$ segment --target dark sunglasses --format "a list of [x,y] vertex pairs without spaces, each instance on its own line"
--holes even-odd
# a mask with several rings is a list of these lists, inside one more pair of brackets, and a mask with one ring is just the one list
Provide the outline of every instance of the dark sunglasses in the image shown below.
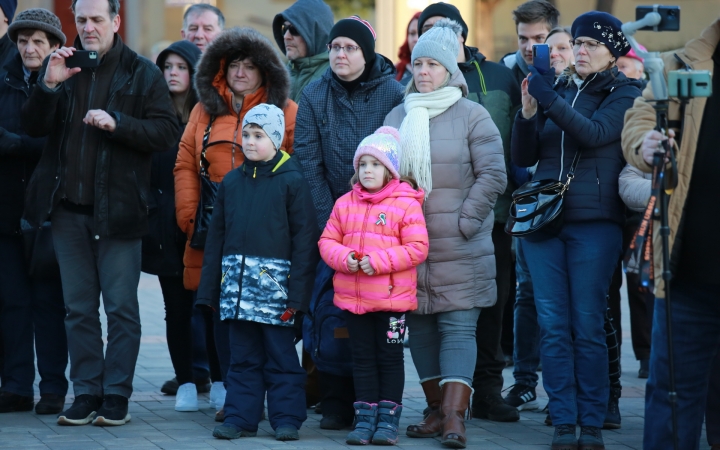
[[286,23],[282,24],[281,31],[283,36],[289,31],[292,36],[299,36],[300,34],[296,27],[294,25],[287,23],[288,24],[284,24]]

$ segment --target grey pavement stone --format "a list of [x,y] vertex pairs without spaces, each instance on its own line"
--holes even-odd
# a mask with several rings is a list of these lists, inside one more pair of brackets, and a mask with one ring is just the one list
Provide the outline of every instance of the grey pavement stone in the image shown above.
[[[345,437],[349,430],[332,431],[319,429],[320,416],[308,410],[308,419],[300,431],[301,440],[292,442],[277,442],[268,421],[260,422],[258,437],[226,441],[212,438],[212,429],[219,424],[214,421],[214,410],[210,409],[207,394],[199,395],[200,411],[192,413],[174,412],[174,397],[161,394],[159,389],[173,374],[166,343],[163,302],[157,278],[143,274],[139,288],[143,334],[134,383],[134,392],[130,402],[131,422],[124,426],[103,428],[94,426],[66,427],[57,425],[55,416],[38,416],[33,413],[0,414],[0,447],[27,450],[38,448],[85,450],[98,449],[217,449],[241,448],[247,450],[333,449],[358,448],[345,445]],[[642,449],[645,381],[637,378],[638,364],[632,354],[628,307],[624,299],[622,320],[624,344],[622,348],[623,389],[620,407],[623,418],[621,430],[603,432],[608,450]],[[522,411],[520,421],[513,423],[498,423],[477,419],[467,422],[469,449],[492,450],[496,449],[515,450],[548,449],[554,429],[544,425],[545,413],[537,411]],[[422,419],[422,411],[426,405],[410,353],[405,351],[406,378],[403,414],[400,425],[401,430]],[[440,439],[412,439],[401,434],[398,449],[441,449]],[[506,387],[513,384],[512,367],[503,372]],[[543,406],[547,401],[541,379],[537,391]],[[72,403],[73,397],[70,392],[65,400],[68,405]]]

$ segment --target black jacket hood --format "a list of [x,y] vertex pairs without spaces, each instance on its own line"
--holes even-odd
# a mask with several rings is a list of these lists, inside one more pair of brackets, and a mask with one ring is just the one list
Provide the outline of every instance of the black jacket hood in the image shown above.
[[212,84],[219,71],[224,71],[223,64],[224,59],[239,52],[247,54],[262,73],[264,78],[264,86],[267,92],[267,102],[283,109],[286,105],[290,88],[290,77],[287,69],[281,60],[280,56],[269,40],[253,29],[245,27],[235,27],[224,31],[209,45],[200,59],[194,79],[194,85],[199,99],[208,114],[218,116],[229,114],[230,110],[224,98]]

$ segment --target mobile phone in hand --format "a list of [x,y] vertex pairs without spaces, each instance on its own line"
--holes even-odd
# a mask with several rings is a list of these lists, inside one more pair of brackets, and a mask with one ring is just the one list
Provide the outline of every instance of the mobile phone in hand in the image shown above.
[[93,68],[99,66],[100,60],[98,53],[95,51],[75,50],[72,56],[65,58],[65,63],[66,67],[70,68],[74,68],[78,67],[83,68]]
[[533,65],[539,73],[544,74],[551,70],[550,61],[550,53],[548,44],[534,44],[533,47]]

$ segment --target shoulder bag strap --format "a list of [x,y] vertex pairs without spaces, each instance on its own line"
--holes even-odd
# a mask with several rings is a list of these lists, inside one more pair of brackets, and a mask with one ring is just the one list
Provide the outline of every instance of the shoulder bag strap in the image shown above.
[[205,176],[209,175],[207,173],[209,167],[209,163],[206,157],[206,152],[213,123],[215,119],[215,115],[211,115],[209,122],[204,132],[202,143],[202,147],[200,159],[200,174]]
[[581,153],[580,151],[576,151],[576,153],[572,162],[569,170],[567,174],[567,180],[565,184],[566,188],[567,189],[574,178],[575,171],[579,162]]

